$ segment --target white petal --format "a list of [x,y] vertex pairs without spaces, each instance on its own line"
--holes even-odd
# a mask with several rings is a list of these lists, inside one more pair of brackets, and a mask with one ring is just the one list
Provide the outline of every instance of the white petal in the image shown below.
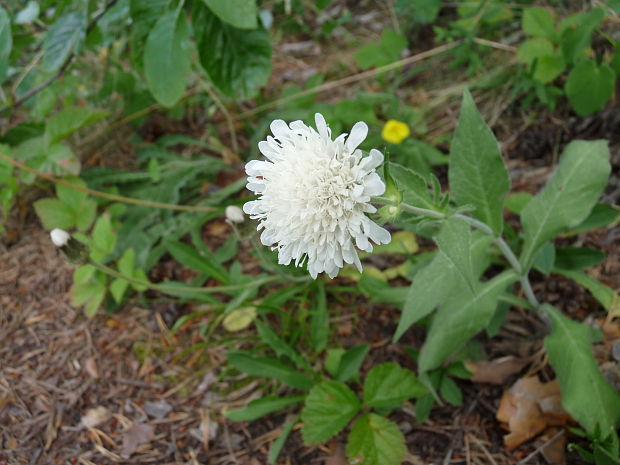
[[349,153],[353,153],[358,146],[363,142],[366,137],[368,133],[368,126],[363,122],[357,122],[353,127],[349,136],[346,141],[345,148]]
[[318,132],[321,136],[322,137],[326,139],[331,139],[331,131],[327,125],[325,120],[322,114],[316,112],[315,117],[315,122]]
[[391,236],[389,232],[385,229],[379,226],[375,223],[370,220],[368,224],[369,228],[369,233],[368,235],[371,240],[378,244],[388,244],[391,240]]
[[274,136],[281,142],[289,135],[291,131],[288,125],[282,120],[275,120],[271,123],[270,128]]
[[266,187],[266,185],[262,183],[253,183],[251,182],[247,184],[246,188],[256,193],[261,193],[265,191]]
[[369,156],[364,158],[360,164],[360,167],[364,170],[369,171],[376,168],[382,164],[384,160],[384,156],[379,150],[375,149],[370,149]]
[[385,191],[385,185],[377,173],[373,173],[367,177],[364,186],[364,194],[371,197],[376,196],[382,195]]

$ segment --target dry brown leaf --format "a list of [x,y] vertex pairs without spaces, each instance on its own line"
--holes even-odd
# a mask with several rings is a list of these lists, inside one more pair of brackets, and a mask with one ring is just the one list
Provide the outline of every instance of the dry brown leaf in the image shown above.
[[519,372],[528,362],[528,360],[511,356],[504,357],[489,361],[484,361],[475,363],[471,362],[466,362],[466,368],[474,374],[470,381],[495,384],[503,384],[508,377]]
[[510,433],[503,438],[507,448],[512,449],[542,432],[550,425],[563,425],[570,421],[570,417],[563,409],[561,405],[559,387],[556,380],[542,384],[536,376],[520,379],[503,395],[496,416],[499,421],[503,423]]
[[97,365],[96,361],[94,357],[89,357],[89,358],[85,360],[84,366],[85,370],[90,377],[94,379],[98,379],[99,378],[99,374]]
[[565,453],[566,447],[566,434],[558,428],[549,428],[546,433],[541,439],[547,443],[541,450],[541,452],[548,464],[553,465],[566,465],[566,459]]
[[153,426],[148,424],[135,423],[123,433],[123,442],[121,454],[124,457],[128,458],[135,452],[140,444],[147,443],[151,441],[154,437],[154,430]]
[[94,428],[108,420],[112,416],[108,409],[102,406],[98,406],[98,407],[87,410],[85,414],[81,419],[80,424],[86,428]]
[[144,411],[150,416],[154,418],[161,419],[165,418],[172,410],[172,406],[164,400],[154,401],[149,401],[145,402],[144,407]]

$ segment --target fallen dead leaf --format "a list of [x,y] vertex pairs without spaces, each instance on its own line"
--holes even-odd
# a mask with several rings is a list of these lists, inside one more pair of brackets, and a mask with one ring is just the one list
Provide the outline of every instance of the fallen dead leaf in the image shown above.
[[137,449],[140,444],[147,443],[151,441],[154,437],[154,429],[152,425],[139,423],[135,423],[123,433],[123,442],[121,455],[126,458],[130,457]]
[[161,419],[165,418],[172,410],[172,408],[169,403],[164,400],[154,402],[150,401],[145,402],[144,407],[144,411],[150,416],[154,418]]
[[546,383],[541,383],[536,376],[520,379],[503,395],[496,416],[499,421],[503,423],[510,433],[504,437],[504,443],[508,449],[512,449],[542,432],[550,425],[563,425],[571,421],[571,417],[565,412],[561,405],[559,385],[556,380]]
[[553,465],[566,465],[566,458],[565,453],[567,440],[564,431],[558,428],[549,428],[545,434],[541,439],[547,443],[541,450],[541,452],[548,464]]
[[503,384],[507,378],[521,371],[528,362],[528,359],[519,358],[512,356],[507,356],[489,361],[473,362],[466,362],[467,369],[473,373],[471,381],[476,382],[496,384]]
[[86,372],[90,377],[94,379],[98,379],[99,378],[99,374],[97,365],[96,361],[93,357],[89,357],[89,358],[85,360],[84,367]]
[[87,410],[84,416],[83,415],[80,422],[83,427],[90,429],[94,428],[108,420],[112,416],[108,409],[102,406],[98,406],[98,407]]

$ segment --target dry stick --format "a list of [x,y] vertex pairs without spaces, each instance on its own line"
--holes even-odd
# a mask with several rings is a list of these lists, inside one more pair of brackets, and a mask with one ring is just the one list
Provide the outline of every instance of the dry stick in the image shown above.
[[68,188],[78,191],[86,193],[93,196],[119,202],[143,206],[170,210],[196,212],[203,213],[216,211],[217,209],[213,207],[208,207],[168,204],[154,201],[142,200],[98,191],[70,183],[66,181],[36,170],[21,163],[1,153],[0,154],[0,159],[5,161],[22,170],[35,175],[40,178],[45,179]]
[[237,117],[240,119],[245,119],[258,113],[275,107],[283,103],[315,93],[321,92],[356,82],[373,77],[378,74],[421,61],[449,50],[462,43],[461,41],[451,43],[442,45],[432,49],[374,69],[363,72],[337,80],[328,82],[283,98],[278,99],[244,112]]
[[[9,109],[16,109],[29,99],[47,87],[65,72],[75,58],[75,52],[72,52],[65,60],[57,72],[52,76],[42,83],[26,92],[23,97],[18,100],[11,105],[4,107],[0,111],[5,111]],[[112,6],[117,3],[118,0],[112,0],[107,3],[98,15],[93,18],[86,28],[86,35],[92,31],[98,22]]]
[[565,431],[562,429],[548,440],[548,441],[544,443],[523,459],[516,464],[519,465],[525,465],[528,461],[541,452],[548,446],[557,440],[560,436],[564,434]]

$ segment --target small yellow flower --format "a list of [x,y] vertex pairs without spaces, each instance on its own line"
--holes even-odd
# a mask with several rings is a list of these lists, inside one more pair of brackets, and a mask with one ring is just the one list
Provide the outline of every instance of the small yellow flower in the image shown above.
[[410,130],[407,124],[400,121],[389,119],[385,124],[382,130],[381,134],[383,139],[389,143],[398,144],[402,142],[406,138],[410,135]]

